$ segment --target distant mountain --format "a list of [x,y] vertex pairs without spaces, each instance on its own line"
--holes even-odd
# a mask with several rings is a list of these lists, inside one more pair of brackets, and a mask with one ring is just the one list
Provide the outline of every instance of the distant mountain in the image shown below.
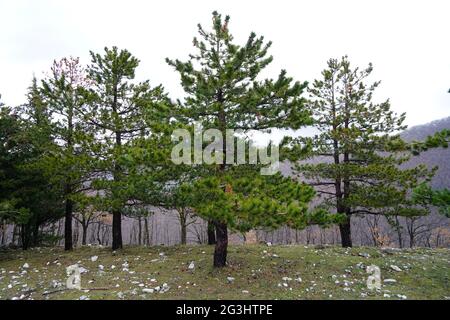
[[[435,148],[422,153],[418,156],[413,156],[408,163],[408,166],[414,166],[421,163],[425,164],[430,168],[438,165],[439,168],[432,181],[433,188],[450,188],[450,148]],[[404,140],[410,142],[415,140],[418,141],[424,140],[426,137],[444,129],[450,129],[450,117],[449,117],[433,121],[427,124],[414,126],[404,131],[401,135]]]
[[[434,148],[422,153],[418,156],[412,156],[410,161],[404,167],[412,167],[420,164],[424,164],[431,168],[435,166],[439,167],[432,181],[433,188],[450,188],[450,148]],[[429,136],[441,130],[450,128],[450,117],[449,117],[433,121],[429,123],[421,125],[413,126],[401,133],[401,137],[408,142],[425,140],[427,136]],[[285,160],[280,167],[281,173],[286,176],[292,176],[292,171],[289,163]],[[331,160],[323,157],[317,157],[304,162],[317,163]]]
[[417,125],[409,128],[402,133],[401,134],[402,138],[407,141],[418,140],[424,140],[426,137],[444,129],[450,129],[450,116],[442,119],[437,120],[421,125]]

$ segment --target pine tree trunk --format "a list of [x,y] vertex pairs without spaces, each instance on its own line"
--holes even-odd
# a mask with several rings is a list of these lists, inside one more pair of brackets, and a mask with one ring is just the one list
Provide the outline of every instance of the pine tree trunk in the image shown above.
[[207,227],[208,245],[212,245],[216,244],[216,233],[214,223],[213,225],[212,221],[208,221],[207,226]]
[[182,225],[181,228],[181,243],[182,245],[186,245],[187,241],[187,232],[186,225]]
[[215,247],[214,255],[214,259],[213,263],[214,267],[218,268],[227,266],[226,265],[227,252],[228,240],[228,235],[227,226],[225,223],[217,222],[213,225],[215,225],[217,240]]
[[142,230],[141,217],[138,217],[138,244],[139,246],[142,245]]
[[101,226],[99,222],[96,235],[97,237],[97,241],[99,245],[102,245],[102,240],[100,236],[100,234]]
[[87,238],[88,224],[82,224],[82,232],[83,230],[82,239],[82,245],[84,246],[88,243],[86,243]]
[[[69,179],[66,182],[64,193],[66,197],[65,210],[65,250],[67,251],[73,249],[72,224],[73,207],[73,203],[71,199],[68,199],[68,197],[73,191]],[[73,105],[70,105],[68,111],[68,115],[67,119],[68,123],[67,140],[67,149],[71,156],[74,154],[73,145]]]
[[[65,208],[65,251],[74,249],[73,248],[72,233],[72,223],[73,205],[72,201],[70,199],[66,199]],[[70,192],[68,187],[66,187],[66,192]]]
[[[352,247],[351,232],[351,221],[350,208],[346,207],[345,210],[346,217],[346,221],[340,225],[342,244],[343,247]],[[346,200],[350,195],[350,183],[348,174],[344,170],[343,183],[344,190],[343,191],[343,199]],[[350,107],[346,101],[344,105],[345,115],[344,121],[344,125],[345,129],[349,129],[350,115],[350,110],[349,112]],[[348,165],[350,161],[350,155],[348,151],[345,151],[343,156],[344,158],[344,165]],[[347,90],[346,93],[347,96]]]
[[[121,221],[121,214],[120,210],[116,209],[112,211],[113,215],[112,234],[112,249],[115,250],[120,249],[124,246],[122,244]],[[113,94],[112,111],[114,119],[118,119],[118,110],[117,112],[118,104],[118,86],[116,82],[113,87]],[[115,162],[113,170],[113,179],[116,183],[121,180],[122,173],[122,169],[119,164]],[[121,148],[122,143],[122,132],[116,126],[115,137],[115,147]]]
[[121,222],[121,212],[118,210],[114,210],[113,213],[112,235],[112,249],[115,250],[123,248],[122,243]]
[[39,236],[39,225],[37,224],[36,223],[33,227],[33,238],[32,245],[34,246],[38,246],[40,241]]
[[402,235],[400,230],[398,230],[397,233],[398,234],[399,248],[403,248],[403,242]]
[[30,225],[28,224],[22,224],[21,231],[21,242],[22,250],[26,250],[29,248],[30,240]]
[[186,216],[183,209],[182,208],[179,214],[180,216],[180,230],[181,244],[184,245],[186,244],[187,238],[187,233],[186,220]]
[[352,247],[351,232],[350,215],[347,215],[345,221],[339,225],[340,232],[341,236],[341,241],[342,247]]
[[397,233],[399,244],[399,248],[403,248],[403,241],[401,229],[400,223],[398,217],[399,216],[395,216],[396,226],[395,226]]

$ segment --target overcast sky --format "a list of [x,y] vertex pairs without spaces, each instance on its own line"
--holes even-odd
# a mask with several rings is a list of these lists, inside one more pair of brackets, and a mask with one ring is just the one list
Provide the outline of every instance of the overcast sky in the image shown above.
[[332,1],[265,1],[261,0],[183,1],[166,0],[162,1],[38,0],[1,0],[0,5],[0,92],[4,103],[14,105],[24,102],[26,89],[34,73],[39,79],[48,70],[53,60],[68,55],[80,57],[83,63],[89,63],[89,50],[100,51],[106,46],[115,46],[128,49],[142,61],[137,74],[138,79],[149,79],[153,85],[162,83],[173,98],[182,96],[178,74],[164,62],[165,57],[185,59],[192,50],[192,39],[196,34],[196,26],[200,21],[206,28],[211,26],[211,12],[215,10],[231,16],[230,29],[238,43],[244,43],[251,30],[274,42],[270,51],[275,60],[263,75],[275,78],[281,68],[286,69],[289,75],[300,81],[311,81],[319,76],[328,58],[347,54],[354,65],[365,66],[371,61],[374,65],[373,80],[383,80],[376,99],[390,98],[394,111],[407,113],[407,125],[415,125],[450,116],[450,50],[450,1],[399,1]]

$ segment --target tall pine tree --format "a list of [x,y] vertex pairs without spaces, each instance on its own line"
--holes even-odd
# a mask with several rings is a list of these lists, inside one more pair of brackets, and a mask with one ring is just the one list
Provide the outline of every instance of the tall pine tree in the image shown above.
[[389,100],[379,103],[372,102],[373,93],[380,83],[367,84],[367,77],[372,73],[372,64],[363,70],[352,68],[346,56],[341,59],[329,59],[328,68],[323,71],[321,80],[315,80],[310,91],[313,101],[308,105],[315,119],[315,125],[319,132],[312,138],[302,138],[294,139],[294,144],[308,144],[311,148],[310,156],[320,160],[320,162],[304,163],[295,162],[302,157],[292,149],[293,171],[302,175],[314,186],[321,197],[322,204],[345,216],[345,220],[339,224],[342,246],[352,247],[351,230],[351,216],[361,214],[383,215],[389,218],[396,215],[414,216],[428,213],[424,208],[416,207],[410,196],[410,190],[421,182],[429,180],[433,173],[423,165],[409,169],[401,169],[399,165],[408,160],[408,155],[397,151],[403,150],[405,144],[398,135],[399,131],[404,129],[405,114],[398,116],[391,110]]
[[64,58],[53,63],[50,73],[42,82],[41,94],[49,112],[52,116],[52,135],[57,142],[52,149],[45,153],[41,162],[42,167],[54,184],[62,188],[65,199],[65,250],[73,249],[72,238],[72,219],[75,202],[75,198],[83,196],[83,192],[90,174],[90,169],[91,160],[88,147],[93,138],[93,134],[88,129],[83,120],[81,111],[84,104],[80,91],[88,86],[85,70],[80,64],[78,58]]
[[113,214],[112,246],[113,250],[122,248],[122,238],[121,227],[122,213],[129,202],[136,198],[135,179],[139,174],[139,167],[141,163],[133,158],[134,156],[146,159],[150,155],[142,153],[143,147],[137,148],[136,144],[145,145],[143,138],[147,137],[151,134],[149,124],[157,122],[161,114],[160,105],[166,106],[168,100],[161,86],[151,88],[148,81],[137,83],[133,81],[139,62],[130,52],[114,47],[110,49],[106,47],[103,55],[91,52],[92,62],[87,69],[88,77],[91,81],[91,88],[84,92],[85,102],[83,114],[83,119],[96,130],[95,139],[91,147],[91,152],[97,159],[95,166],[96,177],[91,185],[102,192],[97,198],[97,204],[105,210],[109,210]]
[[56,145],[52,131],[51,115],[38,87],[36,78],[34,78],[28,90],[27,103],[15,109],[15,112],[10,114],[10,119],[15,128],[8,134],[5,154],[9,160],[9,165],[5,169],[2,184],[7,189],[0,188],[17,210],[13,222],[20,224],[21,245],[23,249],[42,243],[44,236],[41,226],[59,220],[62,216],[63,210],[62,206],[63,202],[62,194],[59,189],[54,186],[42,169],[40,164],[44,155]]
[[[223,267],[226,263],[228,238],[228,229],[245,231],[252,227],[260,225],[273,227],[294,218],[303,218],[306,222],[307,204],[314,192],[307,186],[292,186],[290,180],[284,180],[279,175],[264,177],[259,174],[259,166],[234,166],[228,157],[226,150],[227,140],[226,129],[239,129],[246,133],[252,130],[269,130],[273,128],[298,128],[310,122],[309,111],[304,108],[304,99],[301,95],[307,83],[294,82],[292,78],[287,77],[285,70],[281,71],[277,79],[257,79],[260,74],[272,61],[272,57],[267,55],[271,42],[265,42],[263,38],[251,33],[246,43],[242,46],[234,43],[233,37],[229,31],[229,15],[224,20],[218,12],[213,12],[213,23],[211,32],[198,25],[199,39],[194,37],[193,44],[197,52],[191,55],[187,62],[167,59],[168,64],[172,66],[180,73],[182,85],[186,94],[178,117],[185,123],[198,122],[205,130],[212,128],[220,130],[224,139],[220,149],[223,154],[223,163],[218,165],[202,165],[204,172],[200,173],[192,191],[196,195],[197,201],[193,200],[193,205],[197,213],[215,225],[216,243],[214,255],[214,267]],[[283,184],[285,188],[284,196],[276,184]]]

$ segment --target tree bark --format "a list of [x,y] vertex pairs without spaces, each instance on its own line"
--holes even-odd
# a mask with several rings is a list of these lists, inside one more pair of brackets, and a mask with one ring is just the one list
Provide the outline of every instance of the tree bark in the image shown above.
[[216,244],[216,233],[214,223],[213,225],[212,221],[208,221],[207,226],[208,244],[208,245],[212,245]]
[[[65,249],[66,251],[71,250],[73,249],[72,230],[72,221],[73,207],[73,203],[70,199],[66,199],[65,208]],[[66,186],[66,194],[70,194],[70,187]]]
[[187,241],[187,229],[185,224],[181,226],[181,243],[182,245],[186,245]]
[[[66,197],[65,210],[65,250],[68,251],[73,249],[72,226],[73,205],[73,201],[67,197],[71,195],[73,190],[70,184],[70,180],[66,180],[65,188],[64,189],[64,193]],[[73,145],[73,105],[70,105],[68,111],[68,115],[67,119],[68,123],[67,140],[67,149],[71,156],[74,154]]]
[[34,246],[38,246],[39,244],[39,224],[36,223],[33,227],[33,231],[32,244]]
[[122,243],[121,222],[121,212],[118,210],[114,210],[113,213],[112,236],[113,234],[112,245],[112,249],[115,250],[120,249],[123,247]]
[[[121,220],[121,213],[120,209],[115,208],[112,212],[113,216],[112,231],[112,250],[120,249],[123,247],[122,243]],[[119,116],[117,110],[118,106],[118,84],[114,82],[113,91],[113,97],[112,108],[114,120],[116,122]],[[115,161],[113,171],[113,178],[115,182],[121,181],[122,169],[115,158]],[[118,127],[116,127],[115,134],[115,147],[120,149],[122,145],[122,134]],[[116,150],[113,151],[116,152]]]
[[[348,207],[346,205],[344,211],[346,215],[346,221],[340,226],[342,243],[342,247],[352,247],[351,232],[351,214],[350,216],[351,209]],[[343,199],[346,200],[350,197],[350,185],[348,173],[345,165],[344,167],[343,186]],[[349,129],[350,115],[350,110],[349,112],[350,107],[348,103],[348,97],[349,91],[346,87],[345,95],[346,99],[345,98],[344,109],[345,113],[344,124],[345,129]],[[345,149],[343,157],[344,157],[343,161],[346,166],[350,162],[350,155],[347,149],[346,151]]]
[[342,247],[352,247],[351,232],[351,226],[350,221],[351,223],[350,215],[346,215],[346,220],[342,223],[339,225],[341,237],[341,241]]
[[215,247],[214,255],[214,259],[213,263],[214,267],[225,267],[226,265],[227,252],[228,240],[228,236],[227,225],[224,223],[219,222],[215,222],[214,224],[216,231],[217,241]]
[[[409,239],[409,247],[412,248],[414,247],[415,243],[415,226],[414,228],[415,219],[416,218],[412,217],[408,219],[406,223]],[[409,223],[408,221],[409,219]]]
[[104,244],[102,242],[102,240],[100,236],[101,225],[102,224],[98,223],[97,234],[96,232],[97,236],[97,241],[99,245],[100,245]]
[[29,248],[30,240],[30,225],[28,224],[22,224],[21,231],[21,242],[22,250],[26,250]]
[[410,233],[409,245],[411,249],[415,246],[415,237],[414,233]]
[[87,243],[86,239],[87,239],[88,224],[82,224],[82,232],[83,230],[82,239],[82,244],[84,247]]
[[181,209],[180,213],[179,211],[180,219],[180,230],[181,244],[184,245],[186,244],[187,240],[187,232],[186,221],[186,217],[185,213],[183,209]]
[[399,243],[399,247],[402,248],[403,248],[403,240],[402,235],[400,222],[397,215],[396,217],[395,215],[396,226],[395,226],[397,233]]

